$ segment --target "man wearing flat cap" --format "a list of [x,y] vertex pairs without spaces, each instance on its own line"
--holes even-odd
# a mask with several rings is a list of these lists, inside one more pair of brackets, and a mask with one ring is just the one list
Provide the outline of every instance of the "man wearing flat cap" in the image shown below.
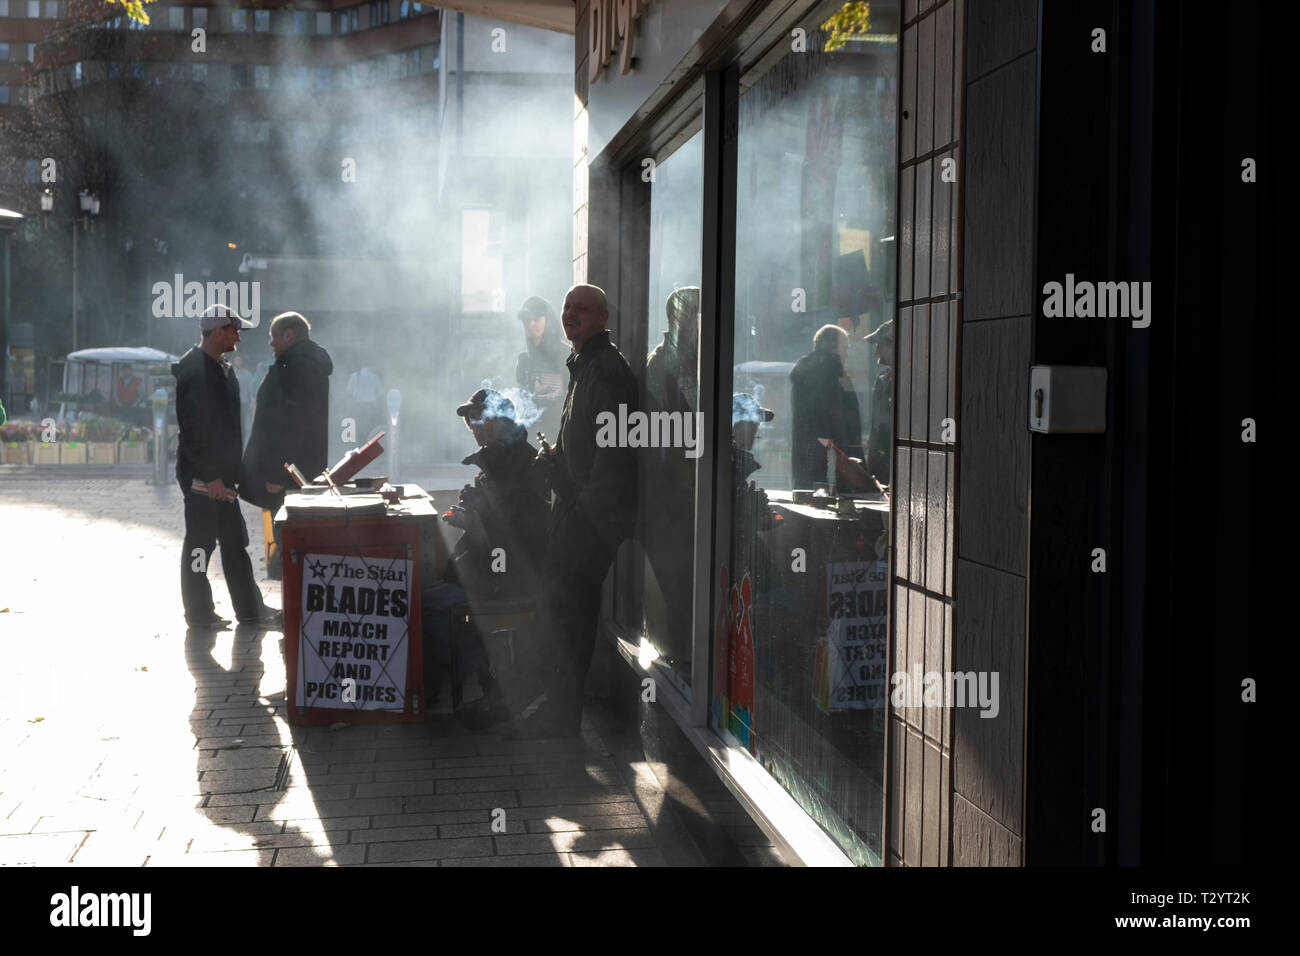
[[255,581],[247,549],[249,538],[235,490],[241,476],[242,432],[238,381],[224,355],[235,350],[242,330],[254,326],[220,303],[207,308],[200,319],[201,342],[187,351],[171,368],[176,380],[176,403],[179,434],[176,475],[184,497],[185,531],[181,567],[181,590],[187,625],[192,628],[220,628],[230,623],[216,615],[206,565],[219,543],[223,568],[238,623],[278,627],[281,612],[266,607]]
[[[428,649],[425,660],[448,667],[454,658],[456,665],[452,678],[457,683],[476,671],[486,698],[494,698],[495,683],[478,633],[452,633],[450,611],[457,605],[468,603],[473,614],[490,601],[528,601],[537,595],[541,562],[545,548],[550,496],[541,475],[533,466],[537,451],[527,440],[526,429],[516,422],[514,404],[494,389],[481,388],[456,409],[480,447],[461,462],[480,469],[472,484],[462,488],[458,505],[447,513],[445,521],[465,531],[452,551],[443,581],[421,592],[423,631]],[[489,705],[466,711],[468,719],[489,723],[509,716],[503,705],[490,701]]]

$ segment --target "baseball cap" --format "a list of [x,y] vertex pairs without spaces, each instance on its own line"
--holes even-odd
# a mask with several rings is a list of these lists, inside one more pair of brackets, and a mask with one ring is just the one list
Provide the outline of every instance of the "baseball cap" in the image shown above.
[[733,425],[739,422],[746,421],[757,422],[762,421],[771,422],[774,417],[774,411],[760,406],[754,395],[747,393],[734,393],[733,398]]
[[554,310],[548,301],[539,296],[530,296],[522,304],[517,316],[520,321],[533,317],[540,316],[550,319],[554,317]]
[[215,303],[205,309],[200,319],[200,331],[209,331],[228,326],[235,326],[241,329],[256,328],[255,324],[242,318],[236,311],[221,303]]
[[488,418],[503,418],[515,421],[515,408],[512,402],[496,390],[488,388],[480,388],[464,403],[457,407],[456,415],[476,421]]

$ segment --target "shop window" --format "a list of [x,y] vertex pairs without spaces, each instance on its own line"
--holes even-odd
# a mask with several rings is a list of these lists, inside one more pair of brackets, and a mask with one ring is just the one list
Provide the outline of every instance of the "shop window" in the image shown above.
[[821,25],[841,4],[824,2],[803,22],[809,50],[788,54],[743,91],[739,99],[733,401],[721,424],[733,431],[731,556],[714,585],[726,610],[716,635],[712,725],[747,748],[857,863],[880,863],[886,695],[888,691],[889,498],[891,446],[893,274],[898,4],[871,3],[871,37],[827,54]]
[[461,241],[461,312],[467,314],[500,311],[504,287],[504,214],[483,209],[462,210]]
[[[699,418],[699,354],[703,187],[703,134],[698,132],[674,152],[658,162],[650,188],[650,222],[645,371],[642,378],[641,409],[649,414],[660,446],[641,449],[638,529],[636,536],[645,556],[640,582],[639,620],[620,620],[655,648],[660,662],[668,666],[683,685],[693,685],[692,670],[696,476],[702,439]],[[642,365],[639,356],[627,355],[634,368]],[[621,617],[629,612],[622,600],[616,612]]]

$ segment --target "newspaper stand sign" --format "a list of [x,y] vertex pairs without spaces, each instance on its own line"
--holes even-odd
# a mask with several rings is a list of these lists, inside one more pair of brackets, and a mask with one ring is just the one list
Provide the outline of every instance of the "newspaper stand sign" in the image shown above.
[[420,541],[415,525],[385,517],[289,521],[284,530],[284,572],[287,696],[289,721],[300,725],[411,722],[424,720],[419,597]]

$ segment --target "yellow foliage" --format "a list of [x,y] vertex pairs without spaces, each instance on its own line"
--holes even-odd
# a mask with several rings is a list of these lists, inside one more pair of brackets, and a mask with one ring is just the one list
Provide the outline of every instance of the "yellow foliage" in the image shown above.
[[120,5],[130,19],[147,25],[151,21],[144,8],[146,4],[154,3],[156,0],[106,0],[107,3]]
[[828,53],[842,48],[850,37],[867,33],[870,25],[870,16],[869,3],[855,0],[843,4],[840,10],[822,23],[821,29],[829,30],[831,34],[826,43],[825,49]]

